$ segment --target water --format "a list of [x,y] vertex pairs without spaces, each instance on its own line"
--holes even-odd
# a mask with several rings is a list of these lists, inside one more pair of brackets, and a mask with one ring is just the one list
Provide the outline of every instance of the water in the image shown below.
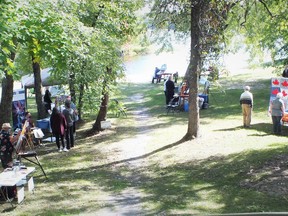
[[162,64],[167,64],[167,68],[166,72],[174,73],[177,72],[179,73],[179,76],[184,76],[189,62],[189,46],[182,45],[177,47],[173,52],[168,52],[157,54],[152,53],[147,55],[136,57],[130,60],[128,60],[124,63],[125,67],[126,80],[129,82],[137,82],[144,83],[151,82],[152,78],[154,74],[155,67],[160,68]]
[[[162,64],[167,64],[167,72],[175,73],[177,71],[179,74],[179,76],[184,76],[188,65],[190,56],[189,47],[189,43],[181,45],[175,45],[175,52],[163,52],[158,55],[153,53],[151,54],[136,57],[130,60],[125,61],[124,65],[126,69],[125,71],[126,77],[126,81],[130,82],[143,83],[151,82],[154,71],[156,66],[160,68]],[[234,54],[228,54],[219,60],[223,61],[224,67],[232,74],[243,71],[243,69],[248,67],[248,54],[241,50]]]

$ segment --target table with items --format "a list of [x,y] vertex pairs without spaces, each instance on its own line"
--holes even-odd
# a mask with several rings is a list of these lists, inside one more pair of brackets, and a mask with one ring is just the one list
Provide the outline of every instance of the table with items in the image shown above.
[[10,202],[13,207],[12,201],[13,197],[11,198],[8,193],[9,189],[15,187],[16,189],[16,196],[18,203],[22,202],[25,196],[24,191],[24,185],[28,184],[28,191],[31,192],[34,190],[34,181],[32,176],[30,175],[35,171],[35,167],[27,167],[23,165],[16,165],[18,166],[14,166],[11,168],[7,168],[1,173],[0,174],[0,193],[6,201]]

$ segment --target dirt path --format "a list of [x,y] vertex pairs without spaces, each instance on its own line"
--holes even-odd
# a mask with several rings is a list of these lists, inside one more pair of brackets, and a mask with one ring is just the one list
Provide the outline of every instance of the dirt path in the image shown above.
[[[132,160],[128,162],[129,158],[135,158],[144,155],[146,152],[146,146],[150,139],[148,135],[140,133],[144,130],[146,131],[149,130],[149,126],[146,126],[146,122],[149,116],[144,107],[143,109],[135,110],[131,111],[129,114],[134,116],[135,120],[135,128],[137,128],[137,134],[131,138],[122,140],[114,144],[108,146],[102,151],[113,152],[109,161],[128,161],[123,163],[132,171],[136,170],[145,164],[145,160]],[[93,213],[92,215],[143,215],[143,210],[141,204],[141,200],[145,195],[137,188],[133,186],[123,190],[117,195],[111,195],[100,197],[99,198],[105,205],[110,207],[105,207],[98,211]],[[130,99],[137,103],[142,103],[144,95],[139,94],[134,94]],[[136,176],[129,179],[131,185],[137,185],[137,174]],[[117,169],[117,165],[113,168]],[[124,165],[122,163],[119,165]]]

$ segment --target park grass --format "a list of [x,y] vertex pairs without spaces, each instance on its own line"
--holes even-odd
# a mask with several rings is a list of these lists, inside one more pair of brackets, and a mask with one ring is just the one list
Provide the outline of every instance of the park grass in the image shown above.
[[[285,188],[286,182],[279,183],[273,174],[277,172],[277,165],[272,169],[265,169],[267,162],[272,163],[287,155],[287,139],[288,131],[284,127],[284,136],[275,136],[271,134],[271,119],[267,117],[267,112],[270,90],[270,72],[255,71],[221,79],[218,84],[213,84],[210,93],[210,109],[200,110],[200,137],[194,140],[180,144],[176,142],[186,134],[188,112],[183,112],[167,115],[164,103],[163,85],[146,83],[134,84],[124,83],[120,85],[121,93],[117,98],[127,106],[128,117],[115,118],[113,113],[108,113],[108,118],[112,123],[112,128],[94,136],[87,136],[86,131],[90,129],[95,119],[93,114],[78,127],[76,145],[69,153],[57,153],[55,143],[48,143],[36,149],[41,161],[49,177],[47,181],[38,168],[35,174],[35,193],[26,197],[23,204],[14,209],[9,209],[7,204],[3,204],[4,215],[93,215],[102,209],[108,209],[112,212],[117,212],[119,204],[128,205],[130,199],[125,199],[126,191],[132,188],[140,198],[142,215],[197,214],[212,214],[258,212],[288,212],[287,194],[276,193],[276,188]],[[125,158],[122,154],[120,147],[139,134],[139,129],[132,111],[142,109],[149,114],[144,130],[140,131],[142,135],[149,137],[149,143],[145,144],[145,151],[142,155]],[[243,129],[239,97],[242,91],[242,86],[247,84],[251,85],[255,100],[251,129]],[[131,95],[145,95],[140,103],[131,99]],[[287,167],[287,161],[282,161],[281,169],[284,178]],[[109,202],[114,196],[123,198],[115,203]],[[140,147],[141,139],[134,146],[135,150]],[[132,162],[137,162],[137,166],[130,166]],[[270,185],[264,185],[265,181],[269,180]],[[136,209],[130,209],[131,216]]]

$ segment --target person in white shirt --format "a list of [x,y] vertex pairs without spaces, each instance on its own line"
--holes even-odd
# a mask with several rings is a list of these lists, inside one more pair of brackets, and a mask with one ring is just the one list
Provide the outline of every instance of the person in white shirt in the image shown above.
[[243,124],[244,128],[248,128],[251,127],[251,118],[252,114],[253,100],[253,95],[250,91],[250,87],[249,86],[245,86],[244,88],[244,92],[241,94],[240,99],[240,104],[242,107],[243,120]]

